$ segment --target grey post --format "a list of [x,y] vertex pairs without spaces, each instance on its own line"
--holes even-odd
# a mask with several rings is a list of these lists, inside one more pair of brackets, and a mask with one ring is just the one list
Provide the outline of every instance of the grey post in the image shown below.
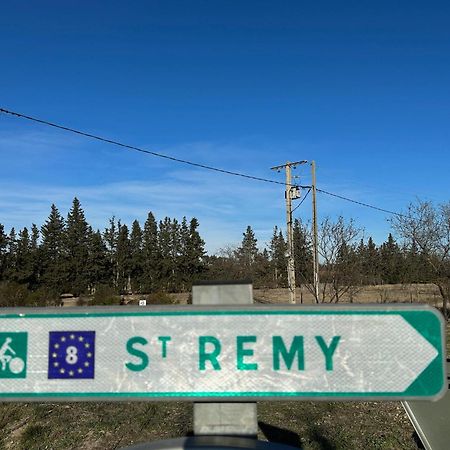
[[426,450],[448,450],[450,443],[450,358],[447,358],[447,377],[448,389],[444,397],[436,402],[416,401],[409,401],[401,402],[423,445]]
[[[244,436],[256,438],[258,429],[257,416],[257,408],[255,402],[242,403],[234,402],[220,403],[207,402],[203,403],[194,403],[194,435],[213,435]],[[225,282],[223,283],[203,283],[194,285],[192,289],[192,303],[196,305],[232,305],[253,304],[252,284],[249,282],[235,282],[231,283]]]

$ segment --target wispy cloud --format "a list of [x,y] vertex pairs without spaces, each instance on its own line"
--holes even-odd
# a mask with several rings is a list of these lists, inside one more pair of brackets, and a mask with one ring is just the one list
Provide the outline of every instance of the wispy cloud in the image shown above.
[[[63,214],[67,214],[74,196],[78,197],[82,203],[89,221],[95,228],[102,228],[107,225],[108,218],[114,215],[129,224],[134,218],[144,222],[148,211],[152,211],[159,220],[166,216],[180,218],[184,216],[198,218],[209,250],[214,251],[228,243],[239,241],[242,233],[247,225],[263,230],[271,229],[266,225],[276,220],[276,213],[283,209],[280,197],[281,189],[219,175],[206,173],[195,170],[173,171],[162,179],[151,181],[140,180],[92,185],[77,185],[67,186],[21,182],[10,184],[0,183],[0,222],[5,224],[7,228],[28,226],[33,222],[42,224],[48,215],[51,203],[55,203]],[[268,236],[260,236],[261,241],[267,240]]]
[[[0,222],[8,228],[21,228],[34,223],[41,225],[47,218],[51,204],[55,203],[65,216],[75,196],[82,202],[89,223],[95,228],[103,229],[112,215],[128,223],[137,218],[142,224],[150,210],[159,220],[167,216],[180,219],[184,216],[199,218],[200,230],[211,253],[226,245],[239,243],[247,225],[252,225],[262,247],[270,240],[274,225],[285,227],[284,186],[259,182],[194,168],[142,155],[119,151],[75,137],[33,130],[26,133],[2,132],[0,144],[6,181],[0,181]],[[248,139],[235,142],[201,142],[181,144],[161,151],[181,158],[273,179],[283,182],[285,176],[270,171],[269,166],[278,162],[279,155],[268,151],[269,143],[259,155],[260,146]],[[319,187],[361,201],[377,203],[382,197],[375,188],[361,188],[340,177],[328,176],[323,183],[319,174]],[[342,214],[356,219],[367,216],[369,225],[373,224],[373,216],[353,205],[322,194],[319,198],[319,217]],[[294,214],[306,221],[311,217],[310,198]],[[309,183],[309,167],[301,166],[296,172],[302,175],[301,183]],[[25,163],[29,169],[22,170]]]

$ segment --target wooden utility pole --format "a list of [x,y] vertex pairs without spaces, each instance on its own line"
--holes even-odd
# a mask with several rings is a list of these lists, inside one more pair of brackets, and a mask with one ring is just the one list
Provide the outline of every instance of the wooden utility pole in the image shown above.
[[286,207],[287,237],[288,252],[287,256],[288,260],[287,268],[288,276],[288,281],[289,297],[290,303],[296,303],[296,292],[295,271],[294,248],[293,236],[292,215],[292,200],[300,197],[299,187],[295,185],[292,185],[292,180],[291,169],[296,167],[298,165],[308,163],[305,159],[304,161],[288,162],[286,164],[270,168],[279,172],[284,168],[286,171],[286,187],[285,191]]
[[318,238],[317,215],[316,188],[316,182],[315,161],[312,161],[311,164],[312,180],[312,184],[311,188],[312,192],[312,207],[313,247],[313,282],[315,298],[316,303],[319,303],[319,268],[318,245]]

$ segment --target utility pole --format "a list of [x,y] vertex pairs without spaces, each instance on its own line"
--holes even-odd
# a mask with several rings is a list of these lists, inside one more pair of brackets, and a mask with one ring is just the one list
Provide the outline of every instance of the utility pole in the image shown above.
[[313,247],[313,284],[316,303],[319,303],[319,268],[318,245],[318,238],[317,215],[316,188],[316,182],[315,161],[311,161],[312,183],[311,189],[312,191],[312,207]]
[[293,229],[292,222],[292,200],[300,197],[299,187],[295,185],[292,185],[292,180],[291,169],[296,167],[298,165],[307,163],[306,159],[301,161],[293,162],[287,162],[286,164],[270,168],[279,172],[284,168],[286,171],[286,187],[285,191],[286,207],[287,236],[288,254],[288,263],[287,267],[289,296],[290,303],[296,303],[295,265],[294,254]]

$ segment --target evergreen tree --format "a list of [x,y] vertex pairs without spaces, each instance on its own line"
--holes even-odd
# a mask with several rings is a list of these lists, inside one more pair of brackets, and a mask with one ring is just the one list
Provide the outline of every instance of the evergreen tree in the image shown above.
[[64,236],[65,226],[64,221],[55,205],[52,203],[50,215],[47,220],[41,228],[42,240],[41,248],[42,274],[42,284],[55,293],[61,293],[67,288],[67,279],[64,270]]
[[[389,233],[387,241],[382,244],[380,248],[380,267],[381,277],[384,283],[391,284],[401,283],[403,279],[402,258],[401,250],[393,237],[391,233]],[[413,250],[411,255],[412,259],[410,260],[414,260],[415,251]],[[413,273],[415,272],[413,263],[411,267]]]
[[361,274],[362,281],[366,284],[370,284],[372,285],[379,284],[381,280],[381,266],[380,253],[373,240],[370,236],[365,246],[363,239],[360,244],[358,248],[357,254],[360,260]]
[[32,263],[32,275],[29,284],[31,289],[37,288],[39,284],[41,267],[40,255],[39,240],[40,233],[38,227],[33,223],[31,228],[30,249],[30,256]]
[[66,262],[66,271],[68,283],[68,287],[74,295],[78,295],[86,291],[89,281],[88,269],[85,262],[88,260],[89,248],[89,227],[79,200],[75,197],[72,204],[72,207],[68,214],[66,223],[65,238]]
[[286,255],[287,249],[287,245],[281,230],[278,230],[278,226],[275,226],[270,244],[269,243],[271,266],[272,267],[274,286],[277,287],[287,287],[287,259]]
[[14,280],[16,273],[17,253],[18,243],[14,226],[10,231],[9,235],[7,238],[7,242],[6,265],[6,280]]
[[265,248],[262,252],[258,253],[256,258],[255,269],[254,274],[255,286],[260,288],[265,287],[269,287],[272,283],[273,276],[272,273],[272,266],[269,251]]
[[237,256],[240,268],[240,277],[245,278],[253,279],[256,260],[258,255],[257,240],[253,231],[251,227],[247,226],[245,233],[243,233],[243,239],[241,245],[237,250]]
[[28,286],[31,284],[33,275],[33,262],[31,252],[31,246],[29,233],[26,227],[19,232],[17,243],[16,256],[16,261],[14,273],[11,278],[21,284],[25,284]]
[[164,220],[159,222],[158,241],[158,246],[160,258],[159,268],[160,270],[160,285],[163,290],[168,291],[170,290],[171,279],[172,273],[174,269],[172,255],[173,255],[172,246],[172,231],[173,229],[170,217],[165,217]]
[[87,266],[88,284],[90,292],[95,292],[97,286],[104,285],[108,285],[111,281],[111,275],[112,269],[110,263],[110,258],[105,244],[102,239],[100,231],[93,232],[92,229],[89,229],[88,238],[88,258],[86,266]]
[[125,225],[120,225],[118,237],[117,242],[116,252],[117,272],[117,286],[120,292],[127,292],[131,290],[131,249],[130,245],[128,227]]
[[181,271],[179,267],[181,248],[180,225],[176,219],[172,219],[170,226],[170,263],[169,286],[169,291],[174,292],[178,292],[181,288],[182,284],[181,275]]
[[178,267],[180,287],[182,291],[185,291],[191,279],[190,268],[189,241],[189,229],[186,217],[183,217],[179,229],[179,248]]
[[118,231],[120,227],[120,221],[116,225],[116,220],[114,216],[109,220],[109,227],[104,230],[103,236],[104,242],[106,246],[107,253],[111,270],[111,279],[109,284],[117,288],[117,277],[118,279],[117,270],[117,265],[116,254],[118,235]]
[[136,219],[132,225],[132,230],[130,236],[130,245],[131,259],[130,263],[131,265],[130,270],[132,291],[140,291],[141,289],[143,269],[143,234],[139,223]]
[[205,271],[205,267],[204,258],[206,254],[205,247],[205,242],[201,237],[198,231],[199,223],[195,217],[190,220],[189,227],[189,233],[188,246],[187,246],[189,258],[190,263],[189,272],[192,278],[191,281],[196,281],[198,277]]
[[143,255],[143,266],[142,289],[145,292],[154,292],[158,290],[160,284],[161,274],[160,269],[161,259],[159,247],[158,228],[155,218],[152,212],[149,212],[144,226],[143,237],[143,247],[142,251]]
[[4,280],[6,270],[7,252],[7,235],[5,234],[4,227],[1,223],[0,226],[0,281]]
[[198,231],[199,222],[196,218],[192,218],[188,227],[186,218],[184,217],[182,221],[179,234],[180,236],[180,253],[178,270],[182,281],[182,290],[186,290],[195,280],[197,282],[206,269],[204,258],[206,253],[204,247],[205,244]]

